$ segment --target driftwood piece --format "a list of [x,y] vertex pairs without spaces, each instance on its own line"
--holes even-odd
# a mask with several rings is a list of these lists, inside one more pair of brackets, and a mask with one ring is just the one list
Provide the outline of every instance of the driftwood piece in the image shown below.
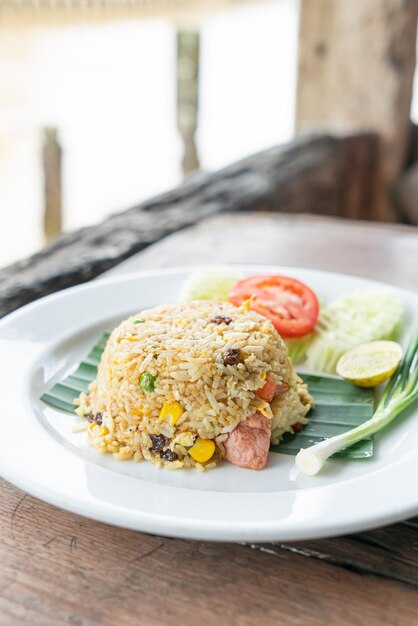
[[361,213],[361,203],[367,202],[367,194],[356,188],[364,184],[364,176],[352,177],[351,183],[347,184],[346,173],[352,174],[356,150],[372,162],[376,146],[376,136],[367,135],[349,139],[326,136],[301,138],[285,146],[276,147],[245,159],[218,172],[208,174],[198,173],[176,189],[122,213],[115,215],[103,223],[62,236],[28,259],[0,270],[0,317],[30,301],[63,288],[89,280],[171,233],[196,223],[214,214],[224,211],[284,211],[294,213],[313,213],[344,216],[349,206],[357,205],[356,214]]
[[414,75],[418,5],[417,0],[349,0],[303,0],[301,6],[301,21],[299,35],[299,58],[297,112],[297,128],[306,131],[313,127],[348,132],[370,129],[377,131],[382,136],[381,153],[381,180],[374,204],[370,206],[369,219],[395,220],[395,213],[390,204],[387,191],[403,167],[407,154],[413,79]]

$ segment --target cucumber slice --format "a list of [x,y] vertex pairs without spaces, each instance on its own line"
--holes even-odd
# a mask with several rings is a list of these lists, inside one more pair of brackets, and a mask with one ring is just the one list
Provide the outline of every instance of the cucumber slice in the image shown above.
[[179,301],[202,300],[228,301],[230,289],[242,277],[240,273],[229,267],[214,266],[210,267],[201,268],[192,273],[185,281],[180,291],[179,297]]
[[307,357],[307,352],[315,333],[312,332],[298,339],[288,339],[284,340],[288,351],[289,356],[293,364],[298,364],[303,362]]
[[363,343],[384,339],[395,339],[403,314],[403,309],[401,304],[391,291],[381,290],[383,291],[371,291],[357,292],[340,298],[323,309],[311,341],[306,349],[307,355],[306,366],[314,371],[318,371],[334,373],[339,359],[345,352]]

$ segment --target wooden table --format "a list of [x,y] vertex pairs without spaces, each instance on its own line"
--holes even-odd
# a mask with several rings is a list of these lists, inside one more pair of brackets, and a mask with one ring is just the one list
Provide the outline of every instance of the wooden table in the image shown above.
[[[170,539],[123,530],[85,519],[50,506],[1,481],[0,506],[0,626],[22,626],[26,624],[95,626],[102,625],[212,625],[243,626],[353,624],[408,626],[418,624],[418,519],[347,537],[280,545],[240,545]],[[375,278],[415,290],[418,264],[418,229],[399,226],[379,226],[324,218],[259,215],[219,216],[169,237],[122,264],[112,272],[130,272],[138,269],[186,264],[231,262],[274,263],[336,270]],[[416,477],[411,477],[411,488],[417,488]]]

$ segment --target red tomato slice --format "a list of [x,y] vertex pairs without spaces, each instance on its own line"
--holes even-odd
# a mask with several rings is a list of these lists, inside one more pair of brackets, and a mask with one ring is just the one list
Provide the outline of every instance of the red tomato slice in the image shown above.
[[319,302],[314,292],[302,282],[289,277],[277,275],[259,275],[240,280],[231,290],[229,295],[231,302],[237,306],[251,298],[250,309],[270,319],[281,336],[287,338],[303,336],[311,331],[314,327],[319,315]]

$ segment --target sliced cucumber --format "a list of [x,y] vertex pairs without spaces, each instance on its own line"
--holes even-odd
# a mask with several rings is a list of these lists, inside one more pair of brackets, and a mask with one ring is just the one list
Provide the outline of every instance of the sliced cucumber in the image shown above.
[[235,283],[242,277],[240,273],[229,267],[214,266],[210,267],[201,268],[192,273],[186,280],[181,289],[179,297],[179,301],[202,300],[206,300],[227,301],[230,290]]
[[391,291],[383,290],[381,291],[371,291],[357,292],[340,298],[323,309],[312,338],[309,344],[305,349],[307,353],[306,366],[315,371],[329,372],[334,373],[339,359],[345,352],[363,343],[383,339],[394,339],[404,312],[401,304]]
[[312,332],[300,338],[290,339],[286,339],[285,342],[288,352],[290,358],[293,364],[298,364],[304,361],[307,357],[307,352],[310,345],[314,336],[314,332]]

